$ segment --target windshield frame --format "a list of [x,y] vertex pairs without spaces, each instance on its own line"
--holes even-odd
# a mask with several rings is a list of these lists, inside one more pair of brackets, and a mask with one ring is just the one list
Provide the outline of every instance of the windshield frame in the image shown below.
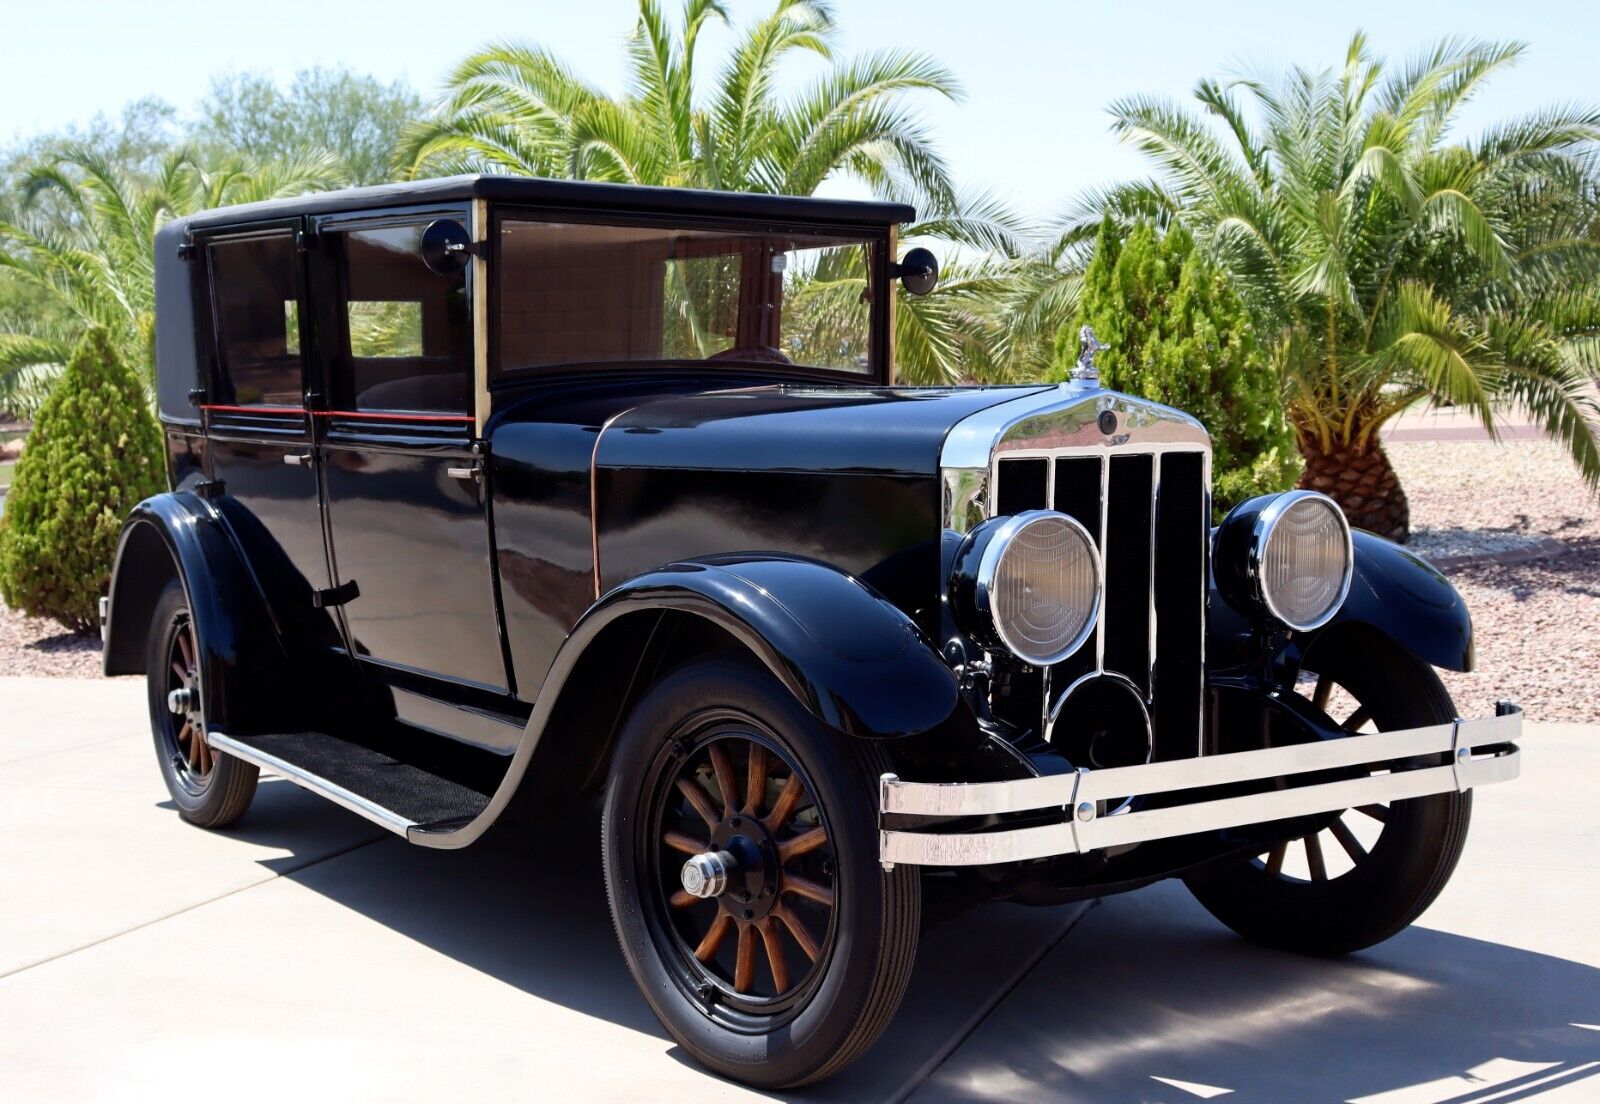
[[[679,372],[689,369],[746,376],[755,373],[777,377],[822,380],[866,386],[887,384],[891,377],[893,292],[888,270],[895,226],[885,223],[702,217],[546,206],[493,204],[489,211],[487,363],[489,386],[551,375],[568,375],[589,371],[639,371],[655,367]],[[716,360],[656,358],[581,360],[518,367],[501,365],[501,266],[495,255],[506,221],[557,224],[579,224],[758,234],[807,234],[860,236],[871,249],[869,260],[870,303],[869,370],[864,372],[802,364],[778,364],[768,361],[725,358]]]

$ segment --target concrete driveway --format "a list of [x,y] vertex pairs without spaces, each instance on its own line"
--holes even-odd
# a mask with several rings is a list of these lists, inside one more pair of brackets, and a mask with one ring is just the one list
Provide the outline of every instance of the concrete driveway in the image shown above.
[[[597,820],[589,812],[553,829],[499,832],[463,853],[414,849],[279,779],[265,779],[250,813],[235,830],[212,834],[182,824],[170,807],[149,748],[142,681],[0,680],[0,1100],[478,1100],[706,1101],[761,1098],[700,1072],[661,1031],[634,990],[614,943],[597,866]],[[1173,884],[1083,907],[1046,910],[993,905],[941,923],[925,933],[914,987],[890,1032],[859,1065],[801,1100],[1346,1101],[1417,1104],[1600,1099],[1600,728],[1539,725],[1527,741],[1523,780],[1478,794],[1472,839],[1454,881],[1418,926],[1378,949],[1340,962],[1313,961],[1261,950],[1230,937]]]

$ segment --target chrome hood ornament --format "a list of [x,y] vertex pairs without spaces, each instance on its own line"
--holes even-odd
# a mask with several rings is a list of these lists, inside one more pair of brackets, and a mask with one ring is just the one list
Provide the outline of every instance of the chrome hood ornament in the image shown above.
[[1086,324],[1081,327],[1079,335],[1080,351],[1072,376],[1073,380],[1088,383],[1099,383],[1099,373],[1094,361],[1096,354],[1110,346],[1098,340],[1091,326]]

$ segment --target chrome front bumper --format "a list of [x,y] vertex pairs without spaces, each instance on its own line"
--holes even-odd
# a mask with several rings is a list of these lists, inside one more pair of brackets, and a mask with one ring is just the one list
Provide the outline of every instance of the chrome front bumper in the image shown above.
[[[914,783],[885,773],[880,785],[880,814],[964,817],[1059,809],[1062,819],[1050,824],[969,833],[888,829],[880,831],[880,860],[886,868],[899,864],[946,867],[993,864],[1048,857],[1396,801],[1514,779],[1519,774],[1522,712],[1514,703],[1501,702],[1497,716],[1281,747],[992,783]],[[1141,808],[1138,798],[1186,790],[1276,779],[1280,787],[1260,793]],[[1299,784],[1308,773],[1353,768],[1387,771],[1349,779]],[[1441,765],[1415,766],[1401,761],[1446,756]],[[1103,804],[1115,802],[1120,811],[1100,816]]]

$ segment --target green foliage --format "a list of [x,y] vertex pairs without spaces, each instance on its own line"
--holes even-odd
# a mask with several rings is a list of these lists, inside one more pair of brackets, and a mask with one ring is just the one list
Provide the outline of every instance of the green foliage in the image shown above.
[[259,163],[296,160],[326,151],[338,156],[351,184],[371,184],[391,180],[390,157],[401,135],[421,112],[422,100],[403,81],[385,85],[372,77],[345,71],[316,68],[299,72],[285,89],[264,75],[253,73],[231,74],[214,79],[198,125],[192,132],[191,141],[202,149],[248,157]]
[[1564,105],[1491,126],[1474,141],[1454,137],[1461,109],[1490,78],[1522,57],[1523,45],[1447,39],[1404,67],[1390,69],[1357,34],[1338,67],[1196,86],[1193,112],[1153,97],[1128,98],[1112,105],[1113,128],[1153,163],[1157,176],[1088,197],[1063,239],[1064,248],[1088,241],[1104,214],[1126,225],[1142,217],[1185,228],[1233,276],[1287,385],[1288,416],[1307,458],[1369,451],[1385,421],[1421,400],[1468,408],[1492,431],[1500,408],[1527,411],[1567,448],[1592,486],[1600,480],[1600,226],[1600,109]]
[[120,358],[108,332],[93,327],[82,339],[41,410],[17,467],[0,522],[0,595],[9,606],[56,619],[74,631],[94,627],[98,597],[106,592],[117,540],[124,519],[136,502],[163,489],[164,473],[159,429],[149,409],[141,380]]
[[1058,333],[1054,379],[1065,379],[1078,357],[1078,328],[1087,323],[1108,346],[1096,359],[1105,386],[1174,406],[1198,418],[1212,434],[1214,494],[1220,509],[1255,495],[1289,488],[1300,471],[1292,438],[1284,420],[1276,372],[1256,340],[1248,311],[1226,276],[1198,250],[1190,236],[1179,228],[1161,235],[1149,222],[1139,222],[1125,237],[1109,218],[1101,226],[1093,257],[1084,275],[1077,322]]

